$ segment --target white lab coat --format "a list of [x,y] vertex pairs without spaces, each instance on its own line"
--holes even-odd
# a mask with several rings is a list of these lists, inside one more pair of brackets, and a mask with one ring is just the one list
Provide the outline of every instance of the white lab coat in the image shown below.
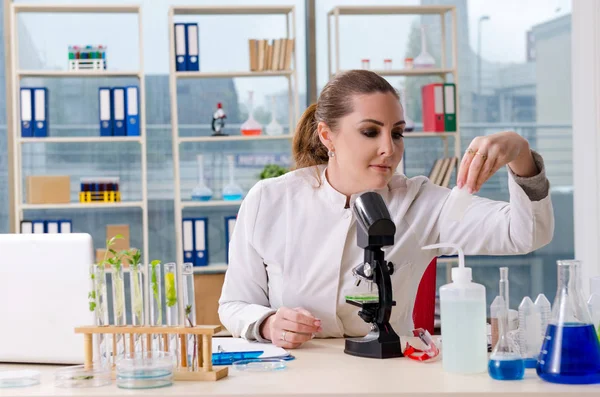
[[[352,196],[350,208],[345,208],[346,197],[331,187],[325,176],[325,165],[297,170],[277,178],[262,180],[251,189],[241,206],[230,245],[229,264],[220,300],[219,313],[222,324],[235,336],[253,339],[255,323],[281,306],[305,308],[322,321],[322,330],[316,337],[364,336],[370,328],[357,314],[358,308],[344,302],[346,295],[368,292],[366,282],[357,287],[350,269],[362,262],[364,251],[357,246],[355,217],[351,209],[357,195]],[[464,249],[465,254],[499,255],[526,254],[551,242],[554,228],[553,210],[549,194],[539,201],[531,201],[509,172],[510,203],[475,197],[461,222],[444,219],[448,212],[447,199],[451,189],[434,185],[425,177],[408,178],[395,174],[386,188],[377,191],[384,199],[397,229],[394,246],[385,249],[385,259],[394,263],[396,270],[391,274],[395,304],[389,321],[398,334],[407,336],[413,328],[412,312],[420,279],[433,257],[447,252],[420,249],[426,245],[441,242],[456,243]],[[317,175],[321,175],[322,185],[317,187]]]

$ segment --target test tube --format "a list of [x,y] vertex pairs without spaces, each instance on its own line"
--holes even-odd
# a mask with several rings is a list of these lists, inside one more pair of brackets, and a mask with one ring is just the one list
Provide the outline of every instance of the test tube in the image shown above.
[[[107,305],[107,295],[106,274],[104,264],[93,264],[93,290],[94,308],[95,322],[97,326],[105,326],[109,324],[109,319]],[[108,364],[107,343],[106,341],[110,335],[99,333],[96,336],[96,347],[98,356],[103,364]]]
[[369,70],[370,68],[370,60],[368,59],[362,59],[361,61],[362,69]]
[[[119,326],[126,326],[125,293],[123,267],[122,263],[117,263],[112,265],[112,289],[114,325]],[[115,334],[113,338],[116,338],[116,344],[113,340],[113,347],[117,347],[117,351],[113,351],[113,359],[125,353],[125,341],[121,334]]]
[[[183,282],[183,295],[185,315],[185,325],[191,327],[196,325],[195,298],[193,268],[193,264],[188,262],[189,263],[184,263],[182,270]],[[192,370],[194,370],[196,365],[197,341],[195,335],[188,335],[187,340],[187,355],[188,367]]]
[[391,70],[392,70],[392,59],[384,59],[384,70],[388,71]]
[[[149,299],[149,314],[150,326],[163,326],[162,313],[162,282],[161,265],[159,260],[154,260],[149,265],[147,275],[148,273],[147,281],[150,298]],[[153,350],[161,350],[160,345],[160,338],[158,334],[149,335],[153,341],[151,346]]]
[[[167,326],[175,326],[179,325],[178,310],[178,301],[177,274],[176,263],[168,263],[164,265],[164,279]],[[177,334],[169,334],[168,340],[169,346],[169,351],[175,355],[179,360],[179,356],[177,353]]]

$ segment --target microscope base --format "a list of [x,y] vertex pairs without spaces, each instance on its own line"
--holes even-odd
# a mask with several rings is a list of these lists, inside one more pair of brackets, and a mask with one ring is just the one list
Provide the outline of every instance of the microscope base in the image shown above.
[[344,352],[347,354],[361,357],[385,359],[388,358],[403,357],[400,341],[400,337],[390,338],[388,334],[385,341],[380,340],[381,336],[374,339],[368,337],[360,338],[351,338],[345,340],[345,348]]

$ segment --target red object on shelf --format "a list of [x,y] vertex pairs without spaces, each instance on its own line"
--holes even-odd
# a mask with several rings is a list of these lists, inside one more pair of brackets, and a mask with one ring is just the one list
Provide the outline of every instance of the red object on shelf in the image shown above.
[[425,132],[444,132],[445,128],[444,113],[443,84],[439,83],[433,83],[422,86],[423,128]]
[[435,306],[436,296],[436,274],[437,258],[434,258],[430,263],[423,275],[418,288],[413,311],[413,320],[415,329],[422,328],[427,330],[432,336],[434,332]]

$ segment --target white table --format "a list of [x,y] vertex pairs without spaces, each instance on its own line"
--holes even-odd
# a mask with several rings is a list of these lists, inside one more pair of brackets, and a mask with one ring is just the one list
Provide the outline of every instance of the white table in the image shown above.
[[297,360],[287,362],[288,367],[285,371],[266,373],[255,373],[239,372],[231,368],[228,377],[216,382],[176,382],[173,386],[151,390],[123,390],[113,385],[97,388],[75,389],[61,389],[53,386],[53,373],[57,366],[9,365],[0,363],[0,370],[15,369],[36,369],[42,371],[42,384],[20,389],[0,389],[0,396],[166,396],[240,396],[291,395],[296,396],[331,395],[346,396],[386,395],[429,397],[444,395],[482,397],[493,393],[492,397],[545,396],[550,395],[580,397],[587,394],[600,397],[600,385],[569,386],[546,383],[537,377],[534,369],[528,369],[524,380],[511,382],[493,380],[485,373],[467,376],[445,373],[440,362],[426,364],[404,358],[380,360],[355,357],[343,353],[344,343],[342,339],[329,340],[313,340],[300,349],[292,351]]

